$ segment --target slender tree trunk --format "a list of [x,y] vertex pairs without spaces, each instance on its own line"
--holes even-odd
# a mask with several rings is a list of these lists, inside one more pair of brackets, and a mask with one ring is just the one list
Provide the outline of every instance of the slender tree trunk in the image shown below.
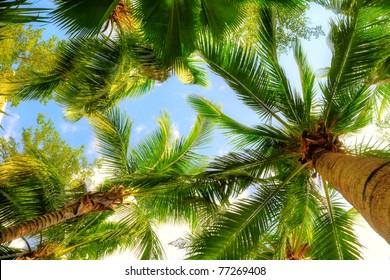
[[95,211],[103,211],[112,210],[114,205],[123,203],[124,194],[123,187],[117,186],[106,192],[100,192],[88,193],[79,199],[65,206],[56,212],[50,213],[19,224],[4,229],[0,231],[0,243],[8,242],[20,237],[33,234],[69,219],[85,215]]
[[384,159],[353,156],[339,153],[329,152],[321,152],[315,155],[314,166],[318,173],[336,189],[357,210],[376,232],[380,235],[390,244],[390,159]]

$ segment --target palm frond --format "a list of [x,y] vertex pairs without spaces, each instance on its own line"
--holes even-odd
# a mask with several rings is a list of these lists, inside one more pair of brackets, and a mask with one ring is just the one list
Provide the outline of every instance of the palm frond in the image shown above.
[[262,185],[260,189],[253,195],[247,199],[242,200],[234,204],[225,212],[221,213],[212,224],[205,228],[192,245],[190,251],[190,259],[243,259],[253,247],[257,245],[261,237],[275,227],[275,221],[280,212],[285,191],[285,187],[296,175],[300,173],[304,166],[300,166],[287,176],[287,178],[281,183]]
[[272,169],[279,165],[290,163],[291,158],[295,158],[290,154],[270,149],[264,151],[256,149],[246,150],[239,152],[231,152],[226,155],[215,158],[209,165],[206,174],[242,174],[240,173],[249,174],[255,178],[263,178],[263,176],[268,174]]
[[95,136],[97,140],[97,145],[99,149],[99,153],[104,157],[104,166],[110,171],[113,176],[128,174],[131,172],[132,167],[129,161],[129,148],[132,122],[125,113],[121,113],[118,108],[114,108],[105,114],[96,116],[89,119],[91,126],[94,128]]
[[189,55],[195,50],[196,28],[198,21],[196,11],[199,7],[199,1],[188,1],[184,2],[175,0],[174,1],[152,0],[137,0],[132,2],[132,10],[135,18],[141,22],[145,38],[149,43],[153,45],[153,48],[158,57],[162,59],[164,65],[172,65],[176,58],[185,57]]
[[196,154],[195,151],[203,146],[203,147],[211,141],[212,125],[209,121],[204,118],[198,116],[188,136],[174,142],[170,149],[165,151],[165,153],[154,169],[158,172],[170,172],[170,170],[176,170],[173,172],[182,172],[185,174],[191,174],[193,170],[199,170],[199,166],[205,166],[206,162],[206,159],[200,155]]
[[45,243],[54,242],[58,242],[62,248],[57,254],[65,255],[69,259],[79,259],[83,260],[88,259],[94,260],[101,259],[116,253],[131,249],[135,239],[131,232],[131,228],[125,226],[127,225],[116,221],[110,221],[107,215],[101,215],[101,213],[96,215],[89,215],[81,218],[68,224],[73,227],[67,231],[67,234],[60,240],[47,239]]
[[[261,59],[261,62],[266,70],[269,80],[267,88],[276,100],[283,100],[283,102],[277,102],[278,108],[282,113],[284,117],[294,124],[302,126],[304,121],[300,115],[303,108],[303,98],[294,92],[282,68],[279,64],[278,60],[276,40],[276,21],[275,10],[271,8],[265,8],[260,10],[259,29],[259,38],[260,38],[257,50]],[[291,131],[291,126],[289,128]]]
[[261,116],[268,118],[274,118],[287,129],[291,127],[277,114],[279,111],[274,96],[268,89],[269,83],[267,75],[262,66],[260,59],[254,50],[248,47],[244,47],[232,42],[220,42],[216,40],[208,33],[204,33],[196,43],[201,55],[209,65],[214,72],[226,80],[229,86],[235,90],[239,98],[247,105],[257,112]]
[[234,204],[229,210],[218,217],[213,224],[206,228],[192,245],[190,252],[190,259],[241,259],[245,256],[247,251],[258,243],[260,236],[266,232],[270,226],[270,224],[279,213],[280,199],[280,188],[271,186],[267,188],[264,187],[262,191],[254,195],[250,198]]
[[352,0],[314,0],[313,2],[323,6],[324,7],[333,11],[338,14],[343,14],[348,15],[352,13],[353,13],[353,9],[357,7],[361,8],[362,7],[378,7],[386,9],[390,8],[389,2],[385,0],[360,0],[356,1]]
[[367,135],[364,135],[363,139],[357,140],[356,138],[354,145],[347,148],[349,153],[356,155],[369,157],[388,158],[390,157],[390,145],[387,141],[376,139],[372,136],[367,139],[366,138]]
[[102,0],[98,2],[91,0],[55,0],[57,7],[51,14],[53,19],[61,28],[66,29],[68,34],[75,36],[76,35],[87,36],[99,34],[104,24],[112,13],[114,9],[121,0]]
[[200,12],[200,21],[204,27],[208,28],[214,36],[224,36],[229,32],[233,32],[238,29],[245,19],[245,11],[242,4],[246,1],[240,1],[218,0],[214,1],[206,0],[200,0],[201,7]]
[[139,96],[151,90],[155,80],[161,81],[167,79],[169,75],[169,69],[162,67],[150,48],[140,42],[133,36],[122,36],[113,38],[102,37],[94,38],[77,38],[60,47],[56,61],[52,69],[43,73],[34,73],[29,77],[22,77],[22,88],[19,80],[15,90],[17,99],[24,100],[36,99],[43,100],[54,94],[55,99],[65,107],[66,114],[72,121],[76,121],[85,115],[90,115],[100,111],[104,111],[115,105],[122,99],[129,96]]
[[[191,229],[195,229],[205,218],[212,215],[217,211],[218,207],[217,203],[220,202],[221,204],[226,203],[219,196],[218,188],[207,188],[206,184],[199,183],[194,178],[192,186],[188,183],[179,184],[173,188],[174,182],[170,182],[172,186],[165,191],[157,191],[148,195],[136,197],[138,205],[144,208],[147,213],[152,216],[155,221],[160,224],[164,223],[183,224],[183,223],[188,224]],[[210,190],[210,194],[206,192]]]
[[43,16],[51,9],[39,8],[35,8],[27,7],[32,4],[23,0],[0,0],[0,29],[4,24],[11,23],[16,23],[39,22],[45,22],[48,20],[48,16]]
[[340,134],[346,134],[355,132],[369,124],[372,120],[372,94],[370,89],[365,86],[358,88],[351,88],[342,95],[338,96],[338,100],[333,100],[333,106],[328,116],[328,127],[334,132]]
[[23,253],[23,250],[18,248],[12,248],[4,245],[0,245],[0,260],[12,260],[18,257],[19,256]]
[[247,148],[254,146],[259,147],[265,145],[271,146],[269,142],[273,142],[273,146],[277,146],[276,142],[286,142],[291,141],[291,137],[287,135],[281,130],[268,125],[256,126],[254,129],[238,122],[224,114],[221,110],[221,108],[203,97],[193,95],[188,97],[188,100],[191,106],[201,115],[218,124],[222,129],[226,130],[226,134],[232,139],[232,141],[238,148],[243,147]]
[[333,190],[329,190],[327,183],[324,184],[326,199],[325,205],[326,209],[323,215],[318,218],[314,231],[312,255],[313,259],[334,260],[341,260],[362,259],[361,250],[360,252],[362,246],[358,240],[353,228],[357,215],[357,211],[353,209],[349,210],[346,210],[346,206],[341,202],[337,201],[336,197],[337,193]]
[[373,93],[376,97],[377,102],[374,103],[374,109],[377,117],[376,117],[379,121],[390,109],[390,84],[388,83],[386,84],[380,85],[376,87],[373,91]]
[[167,112],[163,112],[161,117],[157,121],[159,125],[158,129],[149,134],[146,138],[135,147],[131,151],[132,156],[140,171],[148,173],[150,171],[155,169],[158,164],[163,158],[165,154],[170,148],[174,139],[172,123],[169,116]]
[[310,180],[310,177],[306,174],[302,174],[296,177],[288,186],[286,190],[285,200],[283,204],[283,209],[279,218],[279,224],[275,235],[278,239],[274,256],[275,259],[287,259],[292,257],[287,254],[292,253],[298,254],[300,249],[304,246],[310,247],[313,237],[313,228],[319,214],[319,210],[318,191]]
[[207,73],[205,69],[201,66],[203,62],[195,55],[191,55],[185,58],[177,59],[172,67],[175,71],[180,81],[185,84],[191,84],[198,85],[204,87],[208,87],[209,83],[207,77]]
[[323,114],[323,118],[326,122],[333,109],[334,101],[339,99],[347,91],[352,87],[366,82],[381,62],[389,57],[389,50],[390,36],[386,30],[389,30],[390,18],[389,14],[383,14],[383,9],[372,7],[358,9],[355,5],[350,16],[341,17],[335,22],[331,22],[331,30],[329,39],[332,46],[333,55],[331,65],[326,84],[322,86],[325,99],[325,104]]
[[300,76],[301,86],[302,99],[302,103],[297,102],[298,108],[297,108],[300,115],[299,117],[302,121],[301,126],[308,128],[312,126],[313,119],[316,117],[317,110],[318,104],[316,104],[314,98],[316,94],[315,83],[315,75],[312,69],[308,63],[307,58],[303,51],[302,46],[298,40],[293,44],[294,56],[298,66]]
[[207,161],[206,157],[196,153],[195,151],[210,142],[211,138],[212,126],[210,122],[203,118],[197,117],[196,121],[187,137],[176,138],[173,126],[166,111],[158,121],[159,125],[159,129],[147,136],[145,140],[132,149],[133,159],[141,172],[148,174],[157,173],[185,174],[186,175],[198,173],[206,165]]
[[28,155],[19,155],[8,158],[0,164],[0,184],[1,200],[0,204],[1,212],[1,222],[3,226],[8,226],[14,223],[18,223],[53,211],[63,205],[64,195],[64,183],[57,171],[43,155],[37,151]]
[[278,9],[281,9],[298,11],[304,7],[306,3],[306,1],[298,0],[255,0],[252,2],[256,2],[262,8],[267,8],[274,7]]
[[164,258],[165,254],[164,250],[157,236],[153,218],[147,213],[145,213],[143,208],[134,203],[123,209],[119,216],[119,221],[126,232],[134,238],[134,242],[131,249],[140,259],[145,260],[153,260],[160,259]]

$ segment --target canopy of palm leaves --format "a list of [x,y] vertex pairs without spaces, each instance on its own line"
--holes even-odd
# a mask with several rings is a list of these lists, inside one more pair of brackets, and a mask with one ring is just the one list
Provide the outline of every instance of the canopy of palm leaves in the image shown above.
[[99,1],[98,5],[92,0],[57,0],[57,7],[52,14],[55,21],[72,35],[81,35],[86,36],[98,34],[106,25],[117,26],[121,30],[125,29],[130,30],[141,28],[147,42],[152,45],[157,56],[163,61],[164,65],[172,65],[179,62],[177,58],[188,57],[195,49],[195,42],[199,31],[206,28],[215,35],[220,36],[232,31],[237,30],[244,21],[245,10],[249,2],[263,7],[273,5],[287,9],[296,9],[302,6],[306,1],[296,0],[281,1],[277,0],[270,1],[258,0],[230,1],[224,0],[196,0],[186,1],[174,0],[170,1],[160,0],[109,0]]
[[[16,93],[14,97],[18,100],[46,100],[54,97],[64,108],[66,116],[71,120],[75,121],[84,116],[92,115],[100,111],[104,111],[114,106],[125,97],[134,97],[150,91],[156,81],[161,82],[167,79],[171,74],[171,69],[163,66],[161,62],[154,54],[152,49],[136,36],[129,34],[109,38],[104,36],[93,38],[77,38],[59,47],[57,58],[53,66],[44,72],[31,73],[28,77],[22,77],[16,76],[10,84]],[[195,57],[188,57],[185,61],[189,78],[184,77],[186,82],[206,86],[207,84],[205,74]]]
[[[99,149],[104,161],[103,169],[109,177],[102,187],[102,191],[116,185],[123,185],[126,190],[125,196],[131,196],[135,199],[125,201],[123,205],[116,208],[114,215],[106,212],[91,214],[61,223],[43,231],[36,251],[25,254],[22,258],[101,258],[117,250],[120,244],[121,250],[132,249],[140,259],[158,259],[165,255],[154,226],[164,222],[187,223],[194,228],[198,222],[197,217],[211,215],[219,205],[225,203],[235,189],[235,182],[225,177],[215,179],[208,183],[199,173],[205,169],[207,158],[194,152],[210,140],[211,124],[202,118],[197,119],[187,138],[175,138],[168,115],[164,113],[158,121],[159,128],[136,146],[130,147],[131,120],[124,114],[115,109],[90,119],[91,124],[95,130]],[[70,199],[52,191],[42,190],[42,188],[56,188],[58,192],[64,192],[64,186],[56,181],[61,178],[44,158],[36,158],[28,156],[26,160],[33,162],[29,165],[21,158],[6,160],[0,167],[0,171],[8,176],[2,176],[2,189],[4,194],[1,205],[2,213],[2,225],[7,227],[59,209],[59,204]],[[35,206],[43,208],[46,204],[40,201],[46,198],[51,204],[57,201],[56,205],[36,211],[31,211]],[[25,187],[27,196],[20,195]],[[58,175],[52,176],[47,170]],[[41,184],[46,179],[48,184]],[[19,192],[18,196],[11,195]]]
[[[16,100],[42,99],[53,97],[54,91],[57,100],[65,107],[65,113],[68,118],[74,121],[85,115],[112,107],[125,97],[138,95],[150,91],[155,81],[164,81],[174,72],[183,83],[207,86],[205,71],[198,65],[198,60],[194,53],[196,49],[195,43],[205,29],[220,39],[242,27],[249,5],[258,7],[274,5],[282,9],[301,9],[303,1],[298,0],[284,1],[213,1],[195,0],[187,2],[177,1],[108,1],[102,1],[97,5],[91,5],[91,1],[57,1],[57,9],[53,12],[54,20],[73,34],[83,35],[60,48],[57,60],[49,71],[32,73],[27,77],[17,77],[13,79],[18,86],[13,91],[16,95]],[[105,22],[110,22],[110,16],[115,16],[115,35],[88,36],[98,34]],[[127,24],[125,19],[131,19],[133,28],[122,27]],[[115,7],[122,7],[118,12]]]
[[[334,55],[326,78],[318,84],[298,42],[293,47],[301,79],[300,91],[292,87],[277,59],[274,10],[266,7],[260,11],[259,44],[252,46],[243,45],[233,40],[220,43],[226,27],[219,22],[229,22],[233,29],[240,24],[240,12],[222,14],[218,12],[221,3],[232,4],[227,10],[237,11],[242,6],[233,1],[193,1],[190,6],[174,1],[132,1],[129,10],[145,32],[140,38],[122,30],[115,37],[77,38],[63,47],[51,74],[38,75],[17,94],[22,99],[45,99],[55,92],[57,99],[66,107],[67,115],[74,121],[87,114],[94,129],[109,177],[102,190],[115,185],[123,185],[135,199],[118,208],[114,224],[99,215],[64,223],[43,232],[48,243],[42,242],[35,255],[65,255],[71,258],[102,257],[120,243],[125,248],[135,249],[141,259],[157,259],[164,255],[155,230],[156,223],[188,221],[195,233],[178,245],[189,249],[189,258],[226,259],[265,258],[282,259],[354,259],[360,257],[360,245],[353,231],[355,211],[338,202],[336,193],[327,182],[314,179],[315,171],[309,168],[313,163],[313,151],[320,145],[325,150],[344,153],[353,153],[341,141],[341,136],[358,131],[371,121],[373,105],[382,102],[381,110],[388,104],[389,14],[385,1],[316,1],[345,15],[331,22],[330,42]],[[184,69],[193,62],[192,52],[196,49],[213,71],[225,79],[247,106],[258,112],[260,125],[248,127],[223,114],[221,108],[201,97],[191,97],[190,102],[200,115],[187,138],[174,139],[168,116],[164,113],[159,121],[160,128],[133,149],[130,145],[131,121],[116,109],[110,110],[123,96],[138,94],[151,86],[154,80],[165,80],[171,68]],[[57,1],[64,4],[54,13],[62,24],[76,34],[90,35],[100,31],[116,5],[127,2],[103,1],[95,14],[99,16],[93,25],[86,27],[71,5],[73,1]],[[240,151],[218,158],[204,171],[207,160],[193,151],[208,139],[211,126],[206,117],[226,129]],[[3,202],[9,225],[22,221],[11,200],[6,195]],[[229,204],[231,198],[251,187],[252,195],[215,214],[218,208]],[[359,150],[362,155],[388,156],[388,152],[365,148]],[[96,255],[88,253],[87,244],[95,249]],[[189,80],[204,84],[202,77]],[[2,252],[11,253],[10,248],[2,247]],[[200,74],[199,68],[193,67],[193,73]],[[76,1],[86,6],[90,1]],[[302,1],[287,1],[292,5]],[[167,11],[160,18],[160,10]],[[276,4],[286,1],[268,1]],[[76,233],[71,229],[78,224]],[[2,168],[9,168],[6,162]]]
[[[225,79],[244,103],[258,113],[260,125],[253,127],[244,125],[223,114],[220,107],[201,97],[193,96],[189,100],[193,107],[203,116],[219,124],[241,150],[216,159],[209,168],[209,174],[224,174],[239,170],[265,181],[254,185],[255,191],[249,198],[239,202],[210,223],[205,225],[204,230],[198,235],[191,237],[192,242],[189,246],[191,258],[236,259],[251,258],[265,254],[272,258],[290,258],[293,251],[295,256],[312,258],[335,259],[351,259],[361,257],[359,250],[360,245],[353,231],[353,210],[348,211],[336,201],[333,192],[323,180],[314,184],[315,171],[307,168],[312,165],[312,151],[320,145],[325,150],[346,153],[354,152],[341,142],[341,136],[358,131],[366,126],[372,119],[372,107],[380,100],[388,99],[389,93],[382,84],[375,86],[378,82],[373,76],[378,77],[378,68],[388,64],[390,39],[389,35],[390,11],[379,5],[384,1],[371,1],[369,6],[362,1],[334,1],[348,7],[348,13],[331,22],[331,32],[329,36],[333,54],[332,62],[325,81],[317,82],[298,41],[293,48],[301,79],[300,92],[292,87],[278,61],[275,40],[275,22],[272,9],[264,9],[261,16],[259,45],[252,48],[233,42],[218,44],[208,32],[198,43],[199,52],[213,71]],[[374,156],[389,157],[389,150],[384,150]],[[373,147],[361,150],[363,155],[367,152],[375,150]],[[330,5],[337,5],[331,1]]]

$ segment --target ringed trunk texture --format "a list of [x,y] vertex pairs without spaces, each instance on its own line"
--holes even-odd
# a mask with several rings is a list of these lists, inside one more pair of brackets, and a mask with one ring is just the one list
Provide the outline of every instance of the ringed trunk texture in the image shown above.
[[104,192],[87,193],[79,199],[66,205],[56,212],[50,213],[44,215],[22,223],[0,230],[0,243],[8,242],[20,237],[33,234],[69,219],[89,214],[90,212],[113,210],[113,207],[117,204],[122,204],[125,195],[123,186],[114,186],[111,190]]
[[47,214],[8,228],[6,228],[0,231],[0,243],[8,242],[20,237],[27,235],[33,234],[54,225],[75,217],[77,217],[77,213],[78,205],[70,205],[72,206],[65,207],[60,210],[56,212]]
[[331,152],[318,153],[314,161],[314,166],[318,173],[336,189],[359,212],[372,228],[390,244],[390,159],[385,159],[354,156]]

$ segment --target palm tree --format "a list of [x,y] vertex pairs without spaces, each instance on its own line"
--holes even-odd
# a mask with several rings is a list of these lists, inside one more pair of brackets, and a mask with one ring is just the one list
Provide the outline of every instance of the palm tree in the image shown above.
[[[361,246],[353,229],[357,214],[355,209],[349,209],[340,199],[339,195],[327,185],[319,186],[306,172],[289,178],[280,176],[254,181],[249,197],[238,200],[229,207],[220,211],[214,217],[203,224],[187,237],[176,242],[179,248],[187,249],[189,259],[276,259],[280,260],[293,259],[313,259],[317,260],[330,259],[361,259]],[[237,172],[237,168],[217,172],[226,173]],[[256,173],[258,169],[252,161],[253,169],[246,171]],[[288,170],[287,164],[282,165],[279,161],[278,166]],[[214,166],[218,165],[218,159]]]
[[[163,257],[164,253],[155,231],[154,225],[163,222],[173,221],[178,222],[186,222],[193,226],[197,224],[199,216],[211,215],[219,206],[224,204],[237,187],[235,182],[224,175],[211,181],[198,175],[206,166],[207,158],[194,152],[208,141],[212,126],[202,118],[198,118],[187,138],[175,138],[167,113],[158,120],[160,127],[145,140],[132,149],[129,145],[130,139],[131,122],[125,114],[121,114],[117,108],[106,113],[97,115],[89,120],[94,128],[104,163],[103,168],[110,176],[103,184],[100,191],[80,194],[63,207],[57,205],[39,212],[28,211],[29,202],[40,206],[41,202],[30,197],[26,200],[21,196],[19,202],[6,195],[1,208],[10,215],[3,223],[6,227],[0,231],[1,243],[8,242],[18,237],[35,236],[42,231],[43,237],[39,247],[34,253],[30,252],[26,257],[30,258],[59,257],[63,255],[70,258],[85,258],[102,257],[118,248],[118,245],[135,250],[137,255],[143,259],[154,259]],[[54,169],[34,163],[29,165],[21,159],[10,158],[3,163],[0,170],[5,174],[2,184],[10,191],[16,191],[24,186],[40,188],[39,183],[58,178]],[[44,178],[33,176],[25,168],[31,165],[36,168],[36,172],[40,172],[43,167],[56,175],[47,174]],[[61,185],[51,181],[43,187],[55,187],[62,191]],[[48,195],[47,199],[56,197],[53,192],[45,191]],[[27,208],[13,210],[25,202]],[[25,213],[30,216],[24,217],[19,213]],[[115,211],[110,214],[110,210],[115,207]],[[131,196],[131,200],[124,200]]]
[[[53,65],[45,71],[31,73],[28,77],[16,75],[10,83],[11,90],[10,97],[17,100],[45,100],[53,98],[64,107],[66,117],[75,122],[83,116],[90,116],[100,111],[104,111],[116,105],[122,98],[139,96],[148,92],[152,89],[156,82],[164,82],[171,74],[171,69],[162,65],[161,61],[155,55],[152,48],[134,34],[126,33],[110,38],[103,35],[95,38],[76,38],[59,47],[57,58]],[[207,86],[206,77],[204,71],[198,64],[198,59],[194,57],[186,57],[185,62],[188,71],[181,74],[182,82]]]
[[[356,257],[357,248],[350,219],[344,224],[342,217],[349,214],[333,203],[329,185],[339,192],[368,222],[384,239],[390,242],[390,191],[388,179],[389,170],[388,149],[363,148],[357,154],[343,144],[341,137],[363,129],[372,119],[372,109],[378,100],[386,100],[389,96],[386,86],[385,73],[379,71],[387,67],[389,55],[389,10],[377,5],[382,1],[373,1],[367,6],[364,1],[354,1],[348,9],[348,13],[331,23],[330,41],[332,45],[333,56],[326,80],[319,83],[320,93],[315,82],[315,77],[298,42],[293,49],[301,78],[301,92],[293,89],[279,64],[276,51],[274,10],[264,9],[261,15],[259,44],[253,48],[242,46],[234,42],[218,43],[207,33],[198,45],[201,55],[213,71],[225,79],[244,103],[258,113],[263,124],[253,127],[248,127],[223,114],[220,108],[203,98],[194,96],[190,98],[191,105],[203,116],[212,120],[228,131],[234,142],[242,151],[234,152],[216,160],[210,167],[209,174],[224,174],[235,171],[246,172],[255,177],[266,180],[250,199],[239,203],[209,226],[192,247],[193,257],[240,258],[260,242],[261,238],[275,223],[285,205],[279,192],[287,192],[298,178],[320,175],[328,211],[322,214],[324,225],[327,220],[327,230],[318,230],[319,237],[334,236],[322,244],[333,244],[335,254],[327,256],[331,258],[349,258],[342,252],[345,245],[349,257]],[[298,208],[303,207],[298,213],[307,213],[305,206],[310,202],[301,204],[292,203]],[[306,182],[298,184],[308,193],[310,185]],[[318,242],[316,248],[326,248]]]
[[[259,6],[273,5],[282,8],[300,9],[303,5],[301,0],[281,1],[214,1],[194,0],[186,3],[179,1],[122,1],[105,1],[93,6],[91,1],[57,0],[58,6],[53,13],[54,20],[69,31],[73,35],[83,35],[72,40],[60,48],[57,61],[49,71],[32,73],[26,77],[18,76],[12,79],[14,88],[9,95],[18,100],[45,100],[53,97],[65,107],[65,115],[71,120],[76,121],[82,117],[112,107],[125,97],[130,97],[146,93],[151,89],[156,81],[163,82],[175,72],[183,83],[207,86],[206,76],[195,54],[195,43],[202,30],[207,30],[221,38],[241,28],[247,13],[248,4]],[[111,32],[107,35],[91,36],[100,32],[105,22],[112,25],[116,32]],[[86,22],[85,12],[89,15]],[[91,14],[96,15],[92,20]]]
[[[78,192],[78,185],[70,190],[65,188],[66,184],[64,178],[59,175],[56,168],[43,154],[36,150],[30,150],[28,154],[12,156],[0,164],[0,170],[1,177],[0,184],[0,201],[1,223],[1,228],[5,228],[18,224],[53,211],[59,208],[66,200],[73,199]],[[8,250],[14,250],[6,243],[1,246],[3,255],[9,255]]]

